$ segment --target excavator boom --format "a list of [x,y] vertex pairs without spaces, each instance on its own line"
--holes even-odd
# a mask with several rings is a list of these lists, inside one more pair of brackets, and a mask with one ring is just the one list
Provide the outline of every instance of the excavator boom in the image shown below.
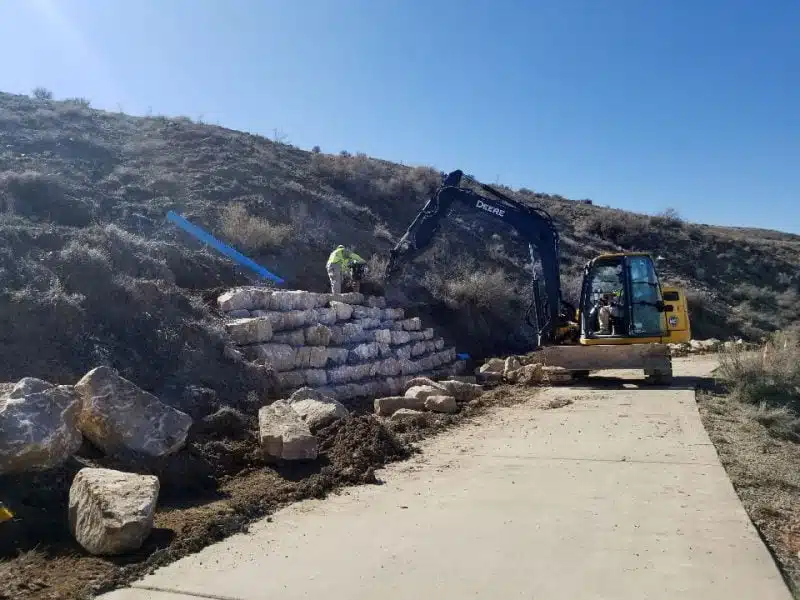
[[516,229],[528,242],[533,265],[538,260],[541,266],[543,285],[538,281],[536,271],[532,273],[534,281],[529,322],[537,331],[540,342],[551,337],[559,317],[562,303],[559,270],[560,255],[559,235],[551,217],[543,210],[528,206],[486,185],[474,182],[491,197],[485,196],[470,189],[459,187],[464,173],[457,169],[445,177],[442,184],[416,217],[391,253],[386,273],[387,279],[393,275],[401,263],[409,261],[428,247],[439,230],[443,219],[448,216],[453,205],[457,203],[464,208],[480,214],[487,214]]

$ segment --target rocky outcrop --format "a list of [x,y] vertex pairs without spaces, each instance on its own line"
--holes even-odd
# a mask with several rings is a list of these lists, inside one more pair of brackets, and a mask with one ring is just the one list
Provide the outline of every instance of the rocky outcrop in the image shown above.
[[193,419],[186,414],[161,402],[157,397],[141,389],[105,365],[91,370],[75,385],[75,391],[81,399],[82,406],[78,420],[79,429],[93,444],[107,453],[130,451],[156,457],[172,454],[184,446]]
[[72,534],[80,545],[93,555],[116,555],[138,550],[151,532],[159,491],[159,480],[155,476],[126,473],[109,469],[83,468],[74,478],[69,494],[69,523]]
[[258,413],[259,433],[259,439],[262,451],[267,458],[286,460],[315,460],[318,455],[318,441],[312,434],[308,425],[294,409],[285,401],[279,400],[269,405],[261,408]]
[[0,397],[0,474],[13,473],[52,468],[66,461],[82,444],[82,436],[77,425],[80,408],[80,400],[69,386],[55,386],[45,381],[33,378],[24,378],[17,383],[10,392]]
[[291,395],[287,402],[306,424],[312,432],[328,425],[333,422],[347,417],[349,412],[345,406],[336,400],[312,388],[305,387],[298,390]]

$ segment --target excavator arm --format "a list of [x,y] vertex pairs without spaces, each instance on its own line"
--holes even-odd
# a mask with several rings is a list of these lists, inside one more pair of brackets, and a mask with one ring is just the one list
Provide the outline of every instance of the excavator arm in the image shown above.
[[560,249],[558,232],[549,214],[542,210],[525,205],[494,189],[478,182],[473,182],[489,194],[491,198],[480,194],[470,189],[459,187],[464,172],[456,170],[445,177],[443,183],[415,218],[391,253],[386,273],[388,279],[396,272],[400,264],[409,261],[426,249],[440,229],[441,223],[455,203],[479,213],[486,213],[516,229],[528,242],[533,265],[539,260],[541,265],[543,284],[533,271],[532,301],[527,317],[530,324],[538,333],[540,345],[544,339],[551,338],[561,313],[562,303],[559,270]]

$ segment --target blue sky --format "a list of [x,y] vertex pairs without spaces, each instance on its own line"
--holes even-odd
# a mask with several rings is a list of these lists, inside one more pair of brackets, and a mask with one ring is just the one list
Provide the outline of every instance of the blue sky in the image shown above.
[[139,114],[185,115],[230,127],[269,135],[277,128],[296,146],[334,152],[344,149],[411,164],[431,165],[445,171],[460,168],[488,183],[497,182],[653,214],[671,206],[692,221],[774,228],[800,233],[800,2],[794,0],[113,0],[0,0],[0,91],[27,93],[35,86],[49,87],[57,97],[84,96],[97,107]]

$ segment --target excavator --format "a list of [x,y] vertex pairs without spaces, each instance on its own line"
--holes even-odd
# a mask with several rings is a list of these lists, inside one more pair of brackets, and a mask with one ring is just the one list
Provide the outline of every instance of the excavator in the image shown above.
[[[681,288],[662,286],[653,258],[647,253],[629,252],[598,255],[585,265],[578,307],[563,299],[560,278],[560,236],[552,218],[545,210],[521,202],[456,170],[443,177],[443,182],[417,215],[391,252],[384,277],[389,282],[402,266],[425,251],[439,231],[443,220],[455,205],[495,219],[515,229],[528,243],[533,266],[530,305],[524,317],[533,331],[531,352],[541,352],[542,363],[567,369],[577,378],[587,377],[592,371],[615,369],[643,370],[647,383],[666,385],[672,381],[672,366],[668,344],[688,342],[691,334],[686,298]],[[461,180],[467,180],[473,187],[462,187]],[[474,191],[475,186],[486,194]]]

